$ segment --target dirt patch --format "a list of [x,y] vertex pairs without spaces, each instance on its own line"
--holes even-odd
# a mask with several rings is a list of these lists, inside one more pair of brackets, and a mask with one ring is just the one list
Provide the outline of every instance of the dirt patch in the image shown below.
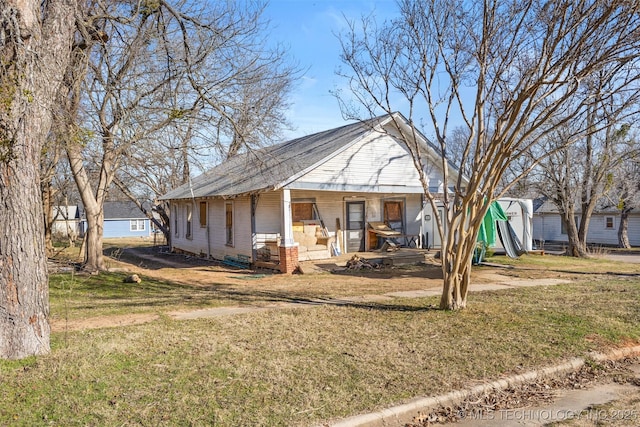
[[249,286],[253,283],[259,283],[260,289],[276,291],[307,291],[313,288],[326,291],[320,293],[334,296],[349,295],[360,295],[364,293],[382,293],[398,290],[429,288],[442,285],[441,271],[439,266],[430,264],[418,264],[384,268],[373,271],[346,271],[340,268],[343,263],[339,260],[333,260],[327,265],[335,265],[335,271],[326,268],[314,270],[306,268],[311,274],[285,275],[268,270],[243,270],[229,267],[219,262],[197,257],[156,251],[153,247],[133,247],[122,249],[112,249],[106,254],[114,256],[110,258],[111,268],[191,285],[209,285],[213,283],[235,286],[241,284]]
[[116,315],[95,317],[75,320],[51,320],[51,328],[53,332],[77,331],[81,330],[128,326],[132,325],[141,324],[153,321],[160,317],[156,314],[126,314],[122,315]]
[[[224,300],[224,307],[232,310],[240,307],[244,310],[259,309],[267,306],[295,304],[318,304],[322,301],[373,302],[398,298],[421,298],[439,295],[442,285],[441,269],[436,259],[429,262],[352,271],[344,268],[347,259],[333,258],[322,267],[309,274],[285,275],[267,270],[252,271],[233,268],[218,262],[198,257],[171,253],[154,246],[108,246],[105,251],[109,269],[139,275],[144,283],[146,277],[186,285]],[[132,325],[152,321],[158,318],[158,314],[143,314],[139,313],[97,317],[70,321],[52,320],[52,328],[56,332]],[[472,271],[473,290],[500,289],[516,286],[534,285],[537,281],[511,275],[511,270],[505,268],[479,267]],[[226,312],[218,306],[211,308],[213,315]],[[180,316],[187,316],[182,309]]]

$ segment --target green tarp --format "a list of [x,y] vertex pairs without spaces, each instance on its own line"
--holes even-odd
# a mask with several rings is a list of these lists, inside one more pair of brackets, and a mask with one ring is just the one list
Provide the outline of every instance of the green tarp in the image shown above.
[[508,221],[508,218],[498,202],[492,202],[488,211],[483,219],[477,238],[478,245],[474,253],[472,264],[477,264],[483,261],[485,256],[486,250],[489,246],[495,245],[497,237],[497,230],[496,221]]
[[491,246],[495,245],[497,237],[497,232],[496,221],[508,221],[506,214],[497,201],[491,202],[491,204],[489,209],[484,218],[479,231],[477,241],[482,242],[487,246]]

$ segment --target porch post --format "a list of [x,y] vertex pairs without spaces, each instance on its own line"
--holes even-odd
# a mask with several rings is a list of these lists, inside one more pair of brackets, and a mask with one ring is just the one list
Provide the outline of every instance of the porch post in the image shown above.
[[282,273],[290,274],[293,273],[298,266],[298,247],[293,238],[293,225],[291,207],[291,199],[290,190],[287,188],[283,188],[281,193],[282,211],[282,229],[281,242],[279,250],[280,260],[280,269]]

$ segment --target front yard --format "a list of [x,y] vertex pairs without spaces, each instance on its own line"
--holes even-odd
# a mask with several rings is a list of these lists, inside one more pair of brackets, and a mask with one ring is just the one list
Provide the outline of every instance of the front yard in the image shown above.
[[[121,283],[125,272],[88,277],[63,273],[51,277],[51,314],[54,324],[51,355],[17,362],[0,362],[0,425],[317,425],[327,420],[382,408],[419,396],[434,395],[574,357],[640,341],[640,265],[549,257],[524,257],[513,269],[478,267],[479,280],[497,272],[518,277],[570,277],[572,284],[470,293],[468,309],[455,313],[436,310],[439,297],[390,299],[343,306],[310,304],[271,310],[185,321],[174,320],[170,313],[200,308],[235,305],[271,305],[278,302],[387,292],[434,285],[423,268],[407,268],[384,273],[281,276],[241,273],[199,265],[184,271],[158,266],[148,270],[133,264],[129,269],[143,275],[141,285]],[[118,327],[123,316],[144,316],[141,323]]]

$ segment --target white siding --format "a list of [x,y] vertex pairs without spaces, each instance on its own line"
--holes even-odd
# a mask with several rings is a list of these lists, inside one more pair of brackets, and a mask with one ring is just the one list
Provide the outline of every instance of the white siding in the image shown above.
[[[178,237],[172,229],[172,248],[178,249],[198,255],[205,256],[209,255],[216,259],[223,259],[225,255],[234,255],[241,254],[251,256],[252,252],[251,219],[251,208],[250,197],[243,197],[229,200],[233,205],[233,223],[234,239],[232,247],[226,244],[225,199],[207,199],[208,209],[207,227],[200,227],[198,203],[203,199],[197,199],[193,205],[192,238],[186,238],[186,219],[185,214],[187,202],[178,202]],[[172,206],[177,203],[172,202]]]
[[[591,218],[588,231],[587,242],[592,244],[615,245],[619,244],[617,235],[620,219],[619,214],[614,213],[610,214],[594,214]],[[534,214],[533,225],[533,236],[534,240],[540,240],[564,242],[568,242],[567,235],[561,233],[561,219],[559,214],[549,213],[545,214]],[[632,246],[640,246],[640,215],[631,215],[629,219],[628,235]],[[606,229],[605,217],[614,217],[614,227],[611,229]]]
[[567,235],[561,233],[561,217],[557,214],[534,214],[533,223],[533,239],[537,241],[551,241],[568,242]]
[[258,197],[256,216],[256,232],[269,234],[276,233],[281,233],[282,223],[281,192],[269,192],[260,194]]
[[[414,165],[411,154],[390,136],[374,133],[297,179],[293,186],[297,188],[311,188],[321,190],[348,190],[379,191],[397,193],[422,193],[419,177]],[[428,172],[433,181],[432,185],[439,185],[438,178],[441,174],[432,166]]]
[[[598,214],[599,215],[592,215],[591,219],[589,223],[588,238],[588,243],[596,243],[610,245],[618,245],[618,228],[620,221],[619,215],[615,214],[602,215]],[[607,229],[605,222],[605,217],[609,217],[613,218],[613,228]]]
[[[186,239],[186,207],[189,202],[178,202],[178,237],[172,229],[172,244],[173,248],[204,256],[208,255],[216,259],[223,259],[225,255],[252,255],[251,214],[251,197],[242,197],[230,200],[207,199],[207,227],[200,227],[199,214],[199,199],[193,204],[192,237]],[[371,193],[293,190],[291,194],[292,200],[301,199],[310,199],[315,201],[320,215],[331,236],[336,236],[336,219],[339,219],[343,231],[345,226],[345,202],[353,200],[365,200],[366,221],[381,221],[383,217],[383,204],[385,200],[402,200],[405,207],[404,217],[406,234],[419,235],[422,231],[422,203],[420,194]],[[279,191],[259,194],[256,212],[256,233],[260,236],[282,234],[281,195]],[[234,245],[230,246],[226,244],[225,222],[225,205],[228,201],[233,203],[233,211]]]
[[628,227],[628,233],[631,245],[636,246],[640,246],[640,215],[635,215],[630,217]]

